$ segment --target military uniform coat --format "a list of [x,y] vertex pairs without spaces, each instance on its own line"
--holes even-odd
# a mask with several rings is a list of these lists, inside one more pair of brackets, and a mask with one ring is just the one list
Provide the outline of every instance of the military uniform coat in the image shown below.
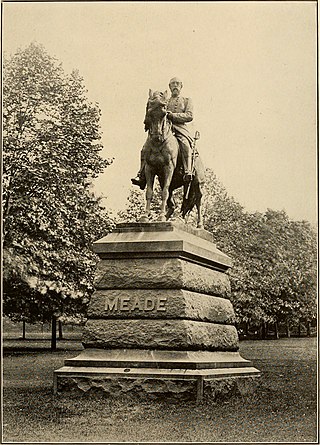
[[172,124],[173,122],[173,129],[177,136],[181,135],[185,137],[192,143],[193,139],[188,130],[186,123],[193,121],[193,106],[191,98],[186,98],[179,96],[177,97],[171,97],[168,103],[167,110],[173,113]]

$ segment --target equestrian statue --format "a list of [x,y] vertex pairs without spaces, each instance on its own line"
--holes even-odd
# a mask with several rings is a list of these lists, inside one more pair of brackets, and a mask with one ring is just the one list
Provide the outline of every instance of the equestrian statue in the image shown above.
[[205,180],[204,169],[202,162],[196,147],[196,142],[200,135],[197,131],[194,138],[189,133],[186,123],[193,120],[193,110],[191,98],[180,97],[182,82],[177,78],[172,78],[169,83],[171,94],[170,98],[167,91],[163,92],[149,90],[149,97],[147,103],[144,123],[148,136],[146,141],[141,151],[141,166],[136,178],[131,179],[132,183],[139,186],[143,190],[146,186],[146,207],[145,212],[140,221],[145,222],[149,221],[151,203],[155,178],[157,175],[162,192],[162,198],[158,221],[168,220],[174,214],[175,206],[172,194],[175,189],[183,187],[183,198],[181,210],[181,216],[185,219],[196,205],[197,211],[197,227],[202,229],[201,199],[202,195],[201,188]]

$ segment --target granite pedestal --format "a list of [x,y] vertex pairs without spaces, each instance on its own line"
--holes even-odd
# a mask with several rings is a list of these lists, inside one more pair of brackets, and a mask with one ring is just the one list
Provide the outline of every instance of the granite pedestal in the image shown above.
[[216,248],[211,234],[205,230],[192,228],[183,223],[161,222],[118,224],[113,232],[94,244],[94,250],[100,257],[95,284],[96,290],[91,299],[82,341],[85,349],[79,356],[65,361],[65,366],[54,372],[54,392],[74,389],[86,392],[99,389],[110,395],[125,394],[154,397],[175,396],[182,398],[202,398],[204,394],[214,398],[220,395],[227,395],[231,392],[251,390],[254,379],[261,374],[251,363],[240,356],[238,335],[234,325],[235,319],[233,308],[229,299],[230,287],[227,271],[231,266],[230,258]]

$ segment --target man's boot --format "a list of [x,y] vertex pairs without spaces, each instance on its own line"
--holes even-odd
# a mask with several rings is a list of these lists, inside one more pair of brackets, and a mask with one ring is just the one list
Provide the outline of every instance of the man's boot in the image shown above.
[[140,169],[138,172],[136,177],[131,179],[132,184],[135,185],[139,186],[141,190],[144,190],[146,186],[145,167],[145,160],[141,158],[141,162]]
[[144,190],[146,186],[146,180],[144,172],[144,169],[143,172],[141,172],[139,171],[136,177],[131,179],[132,184],[135,185],[139,186],[141,190]]

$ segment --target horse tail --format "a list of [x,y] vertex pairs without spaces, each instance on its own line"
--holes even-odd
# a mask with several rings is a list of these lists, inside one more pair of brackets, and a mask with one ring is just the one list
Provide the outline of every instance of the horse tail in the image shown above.
[[196,204],[198,199],[199,191],[199,186],[198,182],[194,178],[188,186],[184,187],[184,194],[182,202],[181,210],[182,216],[183,218],[190,213]]
[[201,186],[205,181],[205,176],[203,164],[199,155],[195,159],[195,175],[190,184],[190,189],[189,185],[184,187],[184,194],[182,202],[181,211],[183,218],[191,212],[195,205],[199,204],[201,200],[202,196]]

